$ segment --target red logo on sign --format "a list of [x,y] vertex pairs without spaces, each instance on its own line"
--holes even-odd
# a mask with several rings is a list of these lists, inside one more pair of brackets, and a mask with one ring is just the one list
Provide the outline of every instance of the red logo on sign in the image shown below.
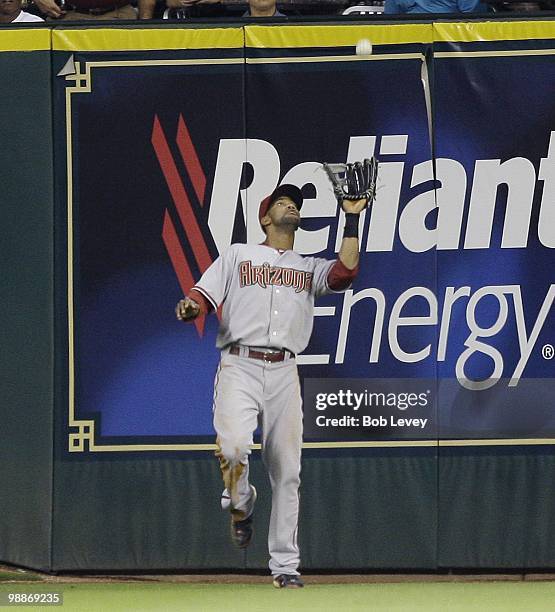
[[[172,198],[177,215],[189,244],[198,267],[202,273],[209,267],[213,260],[200,227],[188,193],[159,120],[155,115],[151,141]],[[198,203],[203,207],[206,187],[206,178],[186,124],[180,114],[177,128],[176,143]],[[186,296],[194,285],[193,274],[169,211],[165,209],[164,216],[162,237],[183,293]],[[204,331],[204,317],[195,320],[195,325],[200,337]]]

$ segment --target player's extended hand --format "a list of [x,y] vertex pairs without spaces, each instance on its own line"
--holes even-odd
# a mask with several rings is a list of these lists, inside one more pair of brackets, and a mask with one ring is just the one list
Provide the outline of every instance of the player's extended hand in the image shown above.
[[367,207],[368,202],[368,198],[364,198],[356,200],[350,200],[344,199],[342,202],[342,207],[345,213],[352,213],[357,214],[361,212]]
[[332,164],[324,163],[323,168],[331,182],[336,199],[346,213],[359,214],[363,209],[372,204],[375,198],[378,169],[378,163],[375,157],[360,162],[341,164]]
[[187,321],[196,318],[200,312],[200,308],[198,304],[193,300],[187,297],[179,301],[175,309],[176,315],[178,320],[183,321]]

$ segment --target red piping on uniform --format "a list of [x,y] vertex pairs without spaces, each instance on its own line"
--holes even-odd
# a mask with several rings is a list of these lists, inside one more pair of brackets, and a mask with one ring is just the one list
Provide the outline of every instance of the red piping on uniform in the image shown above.
[[203,316],[213,311],[214,310],[214,306],[198,289],[194,288],[189,292],[189,297],[193,300],[199,305],[200,309],[200,315],[198,316]]

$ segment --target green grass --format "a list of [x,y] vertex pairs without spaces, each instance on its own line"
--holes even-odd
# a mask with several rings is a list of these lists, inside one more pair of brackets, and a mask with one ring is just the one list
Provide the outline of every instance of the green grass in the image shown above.
[[521,582],[427,583],[309,585],[303,590],[277,590],[268,585],[171,584],[167,583],[149,584],[132,583],[118,584],[82,584],[0,585],[0,594],[6,591],[31,592],[58,591],[64,593],[64,606],[52,608],[61,612],[108,611],[112,612],[129,611],[137,612],[158,610],[166,612],[178,611],[225,612],[324,611],[336,612],[367,611],[396,611],[453,612],[475,610],[479,612],[531,612],[553,610],[555,600],[555,582]]
[[24,580],[27,581],[41,581],[42,579],[39,575],[25,571],[20,571],[0,570],[0,582],[7,581],[11,581],[15,580],[20,581]]

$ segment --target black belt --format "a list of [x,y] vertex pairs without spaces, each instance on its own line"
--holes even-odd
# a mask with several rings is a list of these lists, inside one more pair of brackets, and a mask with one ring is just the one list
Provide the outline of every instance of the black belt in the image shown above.
[[80,14],[101,15],[106,14],[106,13],[120,9],[129,4],[130,3],[124,3],[126,4],[114,5],[108,7],[96,8],[80,8],[70,4],[66,4],[64,8],[68,9]]
[[243,354],[248,357],[272,363],[281,362],[290,357],[294,357],[294,354],[290,351],[286,349],[277,350],[279,349],[258,350],[251,347],[242,347],[238,345],[232,345],[229,350],[231,354],[240,356]]

